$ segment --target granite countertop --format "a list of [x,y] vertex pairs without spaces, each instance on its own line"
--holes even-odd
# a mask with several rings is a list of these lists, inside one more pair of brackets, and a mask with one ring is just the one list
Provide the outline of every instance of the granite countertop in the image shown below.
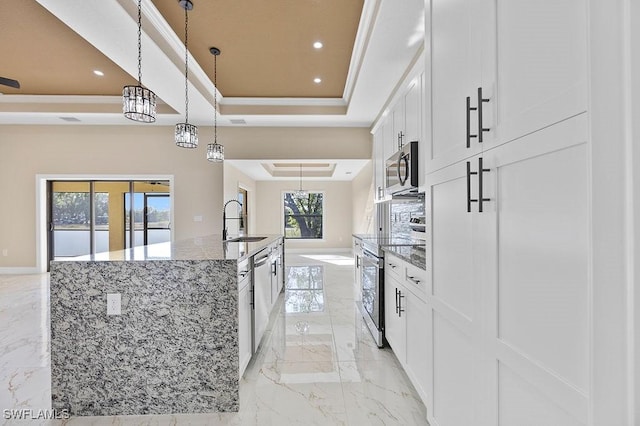
[[424,245],[420,246],[381,246],[384,251],[394,255],[411,264],[422,269],[426,270],[426,255]]
[[137,261],[174,260],[226,260],[241,261],[257,253],[264,248],[278,240],[282,235],[273,234],[249,235],[265,237],[265,239],[255,242],[223,242],[220,233],[206,236],[172,242],[168,242],[136,247],[128,249],[57,260],[61,261]]

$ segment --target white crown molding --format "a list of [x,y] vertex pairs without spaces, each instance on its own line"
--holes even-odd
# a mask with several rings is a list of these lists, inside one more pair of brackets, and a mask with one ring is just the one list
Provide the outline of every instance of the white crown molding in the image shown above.
[[346,102],[341,98],[260,98],[238,97],[227,97],[220,101],[224,105],[255,106],[337,106],[346,106]]
[[352,53],[343,95],[343,99],[347,105],[352,97],[355,84],[359,75],[362,63],[368,47],[371,35],[377,15],[379,10],[380,0],[365,0],[364,2],[359,24],[357,31]]
[[26,95],[12,94],[0,96],[0,103],[40,104],[115,104],[122,104],[122,96],[83,95]]

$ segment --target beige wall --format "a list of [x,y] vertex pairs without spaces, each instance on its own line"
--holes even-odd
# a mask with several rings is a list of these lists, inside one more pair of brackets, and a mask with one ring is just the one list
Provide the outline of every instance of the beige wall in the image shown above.
[[[221,232],[222,210],[224,195],[223,165],[205,161],[206,144],[212,133],[210,128],[200,127],[200,147],[194,150],[180,149],[173,144],[173,126],[139,125],[115,126],[62,125],[58,126],[25,126],[3,125],[0,129],[0,185],[4,209],[0,209],[0,268],[32,268],[36,266],[36,175],[112,175],[136,177],[142,175],[174,175],[174,239],[181,239]],[[270,128],[224,127],[218,129],[218,138],[225,146],[226,158],[245,159],[282,159],[371,158],[371,135],[365,128]],[[336,223],[328,231],[327,247],[346,247],[351,234],[351,182],[338,182],[325,185],[336,191],[327,193],[328,212]],[[256,200],[253,204],[261,210],[255,216],[255,232],[281,232],[279,216],[271,222],[260,221],[263,207],[281,206],[271,201],[269,193],[261,195],[261,183],[256,183]],[[194,216],[202,216],[202,222],[194,222]],[[330,200],[341,199],[336,205]],[[265,189],[270,190],[270,185],[265,183]],[[270,200],[264,205],[260,200]],[[1,254],[6,248],[7,256]]]
[[[256,233],[256,216],[259,209],[256,203],[256,182],[229,162],[224,162],[224,201],[233,199],[237,199],[238,189],[241,187],[247,190],[248,196],[248,201],[247,206],[248,210],[247,215],[248,233]],[[230,219],[227,223],[227,227],[229,235],[237,235],[237,229],[238,221]],[[227,207],[227,214],[231,217],[236,217],[237,208],[237,204],[233,203]]]
[[373,172],[373,162],[369,162],[351,182],[351,188],[353,201],[352,233],[363,234],[369,234],[374,232],[374,195]]
[[[35,182],[37,174],[60,175],[174,175],[174,239],[180,239],[220,232],[221,215],[223,166],[206,161],[204,145],[195,150],[179,149],[173,143],[173,127],[145,126],[0,126],[0,181],[4,208],[0,210],[0,267],[36,267],[36,203]],[[194,216],[202,216],[202,222],[194,222]],[[1,256],[2,249],[8,249],[8,256]]]
[[[323,241],[313,240],[286,240],[286,249],[315,248],[346,248],[351,247],[352,222],[352,200],[351,181],[303,181],[303,186],[305,190],[324,191],[324,237]],[[257,203],[259,210],[257,217],[257,233],[283,233],[283,191],[292,191],[298,189],[300,183],[296,181],[260,181],[256,183],[257,193]]]
[[372,159],[372,136],[367,128],[290,128],[268,127],[259,128],[243,127],[224,127],[219,133],[225,145],[225,157],[229,159]]

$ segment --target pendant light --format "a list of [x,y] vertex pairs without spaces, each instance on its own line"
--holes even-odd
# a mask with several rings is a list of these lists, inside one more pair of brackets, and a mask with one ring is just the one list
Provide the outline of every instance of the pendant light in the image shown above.
[[185,122],[176,124],[175,129],[175,142],[177,146],[185,148],[196,148],[198,145],[198,127],[189,123],[189,118],[188,79],[188,11],[193,10],[193,4],[191,0],[179,0],[179,5],[185,10],[185,38],[184,42],[185,50]]
[[304,198],[308,196],[308,192],[302,189],[302,163],[299,164],[300,176],[300,181],[299,188],[296,192],[295,190],[294,196],[299,199],[300,199]]
[[123,91],[123,112],[125,117],[134,121],[143,122],[147,123],[156,121],[156,96],[154,92],[142,85],[141,58],[141,0],[138,0],[138,86],[124,86]]
[[217,143],[217,73],[217,56],[221,53],[220,49],[214,47],[210,47],[210,52],[214,57],[214,144],[207,144],[207,160],[214,162],[220,162],[224,161],[224,146]]

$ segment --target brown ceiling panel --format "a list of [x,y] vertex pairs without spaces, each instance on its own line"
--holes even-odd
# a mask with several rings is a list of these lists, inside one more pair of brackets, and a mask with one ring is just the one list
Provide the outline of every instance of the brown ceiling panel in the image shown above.
[[[16,89],[0,85],[0,93],[9,94],[50,95],[120,95],[124,85],[136,84],[136,80],[91,45],[40,5],[34,0],[7,1],[3,0],[0,4],[0,76],[19,80],[22,88]],[[93,74],[94,69],[101,70],[105,74],[102,78]]]
[[[193,0],[194,8],[189,14],[189,50],[213,81],[213,57],[209,52],[209,47],[214,46],[220,48],[222,53],[218,58],[218,90],[226,97],[298,97],[337,98],[342,97],[364,0]],[[180,38],[184,38],[184,10],[180,8],[176,0],[153,0],[154,4]],[[321,40],[325,47],[319,50],[314,49],[312,43]],[[323,83],[317,84],[313,81],[315,77],[321,78]]]

